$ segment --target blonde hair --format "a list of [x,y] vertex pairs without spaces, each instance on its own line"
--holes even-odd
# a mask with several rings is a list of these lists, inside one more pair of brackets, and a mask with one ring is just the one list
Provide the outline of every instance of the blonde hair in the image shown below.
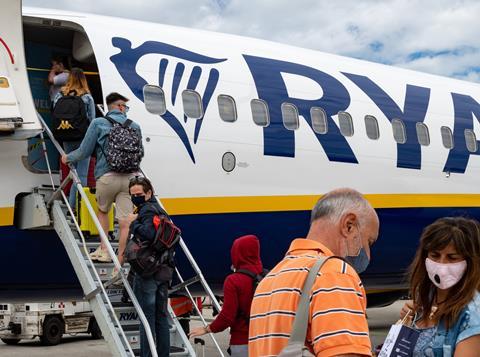
[[84,73],[82,69],[78,68],[72,68],[69,74],[67,82],[61,89],[62,95],[67,95],[74,90],[77,96],[81,96],[85,94],[89,94],[90,90]]

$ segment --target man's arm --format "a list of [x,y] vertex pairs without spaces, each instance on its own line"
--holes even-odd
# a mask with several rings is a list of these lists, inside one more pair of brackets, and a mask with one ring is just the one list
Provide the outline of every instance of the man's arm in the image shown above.
[[80,147],[76,150],[71,152],[66,156],[66,160],[68,163],[72,163],[80,161],[87,158],[91,156],[94,151],[95,147],[97,143],[97,137],[96,122],[92,121],[89,126],[85,136],[81,143]]

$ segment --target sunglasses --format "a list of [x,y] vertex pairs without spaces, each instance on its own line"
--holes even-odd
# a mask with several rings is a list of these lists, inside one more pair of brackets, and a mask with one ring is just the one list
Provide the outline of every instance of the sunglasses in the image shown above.
[[145,177],[141,176],[135,176],[130,179],[130,184],[139,184],[145,182],[147,182],[147,179]]

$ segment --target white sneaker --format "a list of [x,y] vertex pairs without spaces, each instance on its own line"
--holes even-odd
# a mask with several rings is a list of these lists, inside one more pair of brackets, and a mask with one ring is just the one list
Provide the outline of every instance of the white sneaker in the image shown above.
[[115,281],[112,285],[118,286],[123,284],[122,280],[119,275],[119,271],[114,268],[111,275],[111,281],[115,280]]
[[89,255],[92,260],[96,260],[100,254],[101,252],[101,246],[99,245],[95,251],[90,253]]
[[112,261],[111,256],[110,258],[109,254],[107,250],[100,250],[98,255],[97,255],[96,259],[98,262],[107,263],[111,263]]

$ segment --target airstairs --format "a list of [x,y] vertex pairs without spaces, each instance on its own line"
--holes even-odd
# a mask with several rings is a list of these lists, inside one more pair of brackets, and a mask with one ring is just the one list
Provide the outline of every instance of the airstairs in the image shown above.
[[[20,224],[26,228],[53,227],[62,241],[84,292],[84,299],[89,302],[97,323],[113,356],[138,356],[140,352],[140,323],[144,326],[152,356],[157,357],[154,338],[144,314],[127,279],[129,265],[125,264],[121,267],[116,255],[118,243],[111,242],[103,231],[75,170],[71,167],[70,175],[58,186],[50,169],[48,157],[45,158],[50,175],[51,187],[36,188],[31,194],[23,198],[23,212],[28,212],[28,206],[31,207],[29,214],[22,215]],[[192,284],[201,284],[216,309],[220,311],[220,306],[183,239],[181,239],[179,245],[193,269],[195,276],[184,280],[177,266],[176,271],[179,284],[171,288],[170,293],[181,291],[190,298],[202,322],[206,324],[188,288]],[[72,179],[99,232],[99,237],[85,237],[63,190]],[[196,356],[194,349],[169,304],[168,306],[170,331],[170,356]],[[89,254],[99,246],[101,240],[107,248],[113,263],[97,263],[91,260]],[[64,154],[62,149],[43,120],[39,118],[43,125],[44,131],[52,141],[60,154]],[[211,336],[220,357],[224,355],[212,334]],[[113,269],[120,271],[116,278],[111,280]],[[125,288],[128,299],[123,298]]]

